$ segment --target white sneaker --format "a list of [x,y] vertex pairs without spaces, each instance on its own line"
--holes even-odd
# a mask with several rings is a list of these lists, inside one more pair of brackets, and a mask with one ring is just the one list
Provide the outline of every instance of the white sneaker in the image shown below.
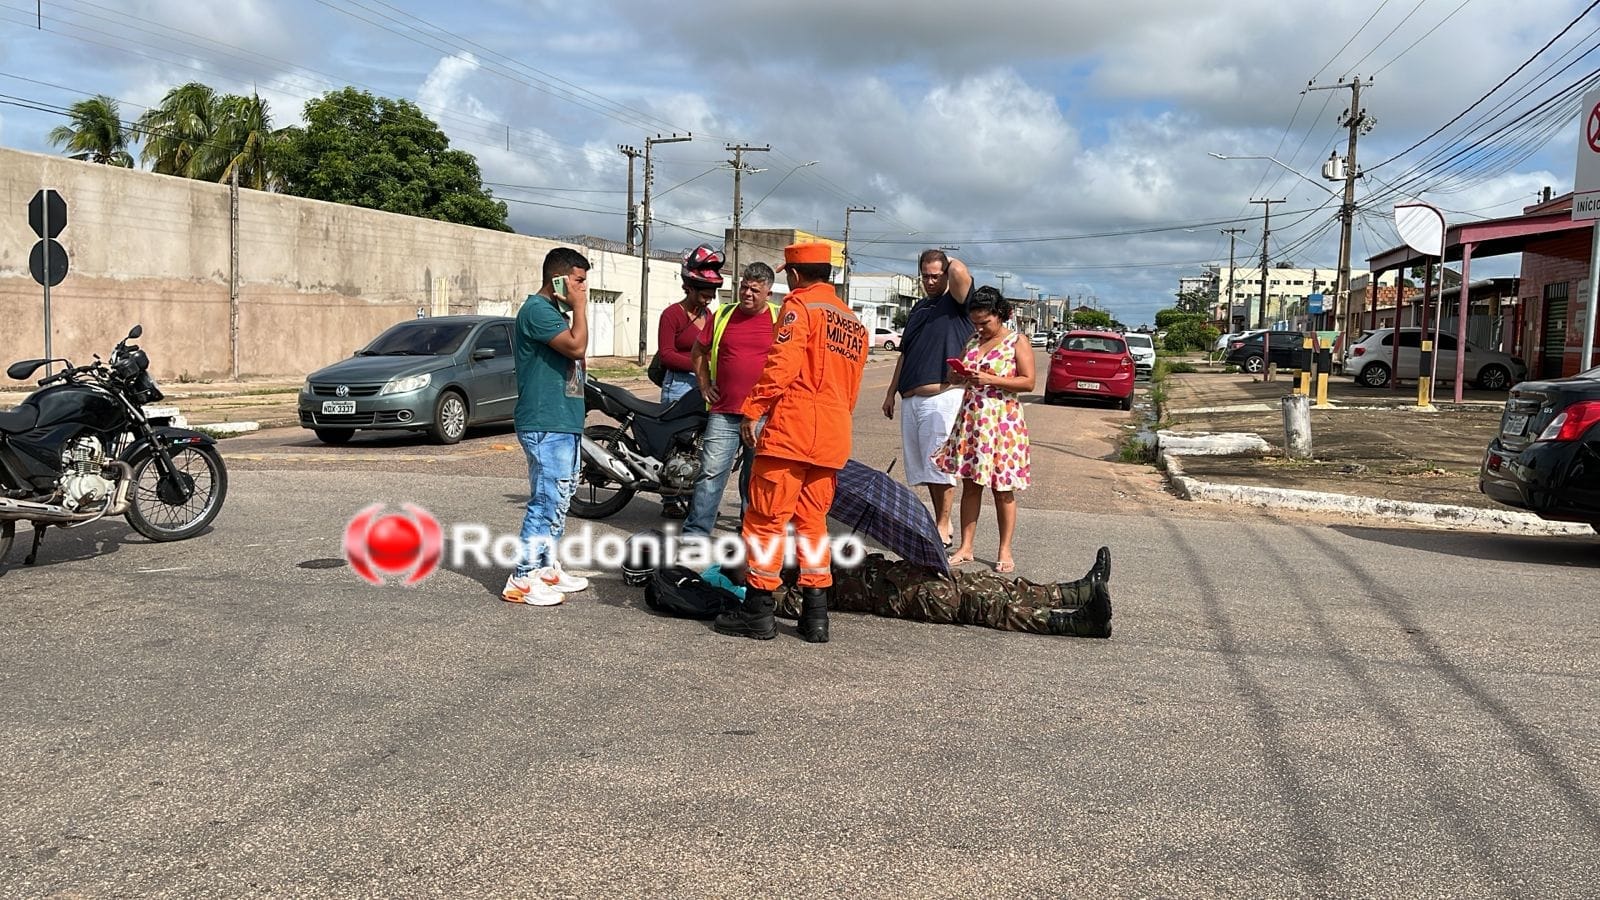
[[519,578],[513,575],[509,577],[502,592],[502,599],[507,602],[538,606],[550,606],[559,605],[564,602],[564,595],[540,579],[531,575]]
[[589,580],[584,577],[570,574],[561,569],[557,564],[537,570],[536,575],[543,584],[560,593],[574,593],[586,590],[589,585]]

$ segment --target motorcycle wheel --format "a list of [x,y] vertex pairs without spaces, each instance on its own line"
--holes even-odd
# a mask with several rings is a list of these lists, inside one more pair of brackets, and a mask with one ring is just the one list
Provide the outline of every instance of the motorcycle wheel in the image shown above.
[[3,565],[6,558],[13,546],[14,542],[16,526],[15,521],[9,521],[0,522],[0,565]]
[[228,482],[226,470],[220,455],[212,446],[184,446],[171,452],[173,467],[191,492],[187,500],[183,500],[173,484],[165,481],[153,451],[145,451],[131,462],[133,472],[130,505],[125,518],[137,532],[153,541],[161,542],[183,540],[194,536],[207,527],[219,513],[226,495]]
[[[569,505],[569,513],[585,519],[601,519],[611,516],[623,509],[635,496],[635,490],[624,487],[601,469],[585,461],[580,467],[579,478]],[[627,441],[623,432],[616,427],[595,425],[584,428],[584,436],[613,453]]]

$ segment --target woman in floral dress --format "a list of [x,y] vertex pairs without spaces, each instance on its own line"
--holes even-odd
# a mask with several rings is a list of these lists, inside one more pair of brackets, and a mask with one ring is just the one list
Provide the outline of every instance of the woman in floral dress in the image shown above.
[[1036,378],[1032,345],[1006,326],[1011,316],[1010,305],[995,287],[986,286],[975,290],[967,303],[969,318],[977,331],[969,341],[959,369],[953,369],[951,381],[967,385],[963,403],[946,443],[931,457],[935,468],[963,479],[960,513],[960,543],[949,559],[952,568],[974,561],[973,545],[984,487],[994,496],[999,526],[999,550],[994,571],[1008,574],[1016,569],[1011,549],[1016,516],[1014,492],[1030,486],[1030,446],[1020,395],[1036,388]]

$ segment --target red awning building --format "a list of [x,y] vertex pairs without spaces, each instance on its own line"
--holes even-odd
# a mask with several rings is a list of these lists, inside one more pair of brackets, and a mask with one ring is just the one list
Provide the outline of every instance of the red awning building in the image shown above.
[[[1476,314],[1506,317],[1498,349],[1527,360],[1530,378],[1564,377],[1579,372],[1585,327],[1593,333],[1594,323],[1585,322],[1590,263],[1589,259],[1594,221],[1572,221],[1572,194],[1527,207],[1520,216],[1458,224],[1447,228],[1446,261],[1461,263],[1460,287],[1447,290],[1443,299],[1445,322],[1464,338],[1483,331],[1470,323]],[[1473,259],[1521,253],[1521,273],[1515,299],[1496,297],[1492,308],[1471,302],[1484,286],[1472,284],[1471,271]],[[1375,278],[1386,271],[1408,271],[1413,267],[1438,262],[1437,256],[1422,255],[1403,244],[1369,258],[1369,268]],[[1366,304],[1353,308],[1353,329],[1377,327],[1378,306]],[[1437,297],[1430,283],[1424,295]],[[1426,304],[1417,312],[1428,315]]]

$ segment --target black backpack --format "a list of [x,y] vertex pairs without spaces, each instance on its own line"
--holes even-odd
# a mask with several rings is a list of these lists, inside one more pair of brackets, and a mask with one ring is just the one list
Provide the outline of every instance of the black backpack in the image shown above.
[[684,566],[672,566],[653,570],[645,584],[645,602],[650,609],[661,614],[684,618],[703,619],[713,618],[725,611],[740,607],[740,599],[730,592],[705,581],[696,573]]

